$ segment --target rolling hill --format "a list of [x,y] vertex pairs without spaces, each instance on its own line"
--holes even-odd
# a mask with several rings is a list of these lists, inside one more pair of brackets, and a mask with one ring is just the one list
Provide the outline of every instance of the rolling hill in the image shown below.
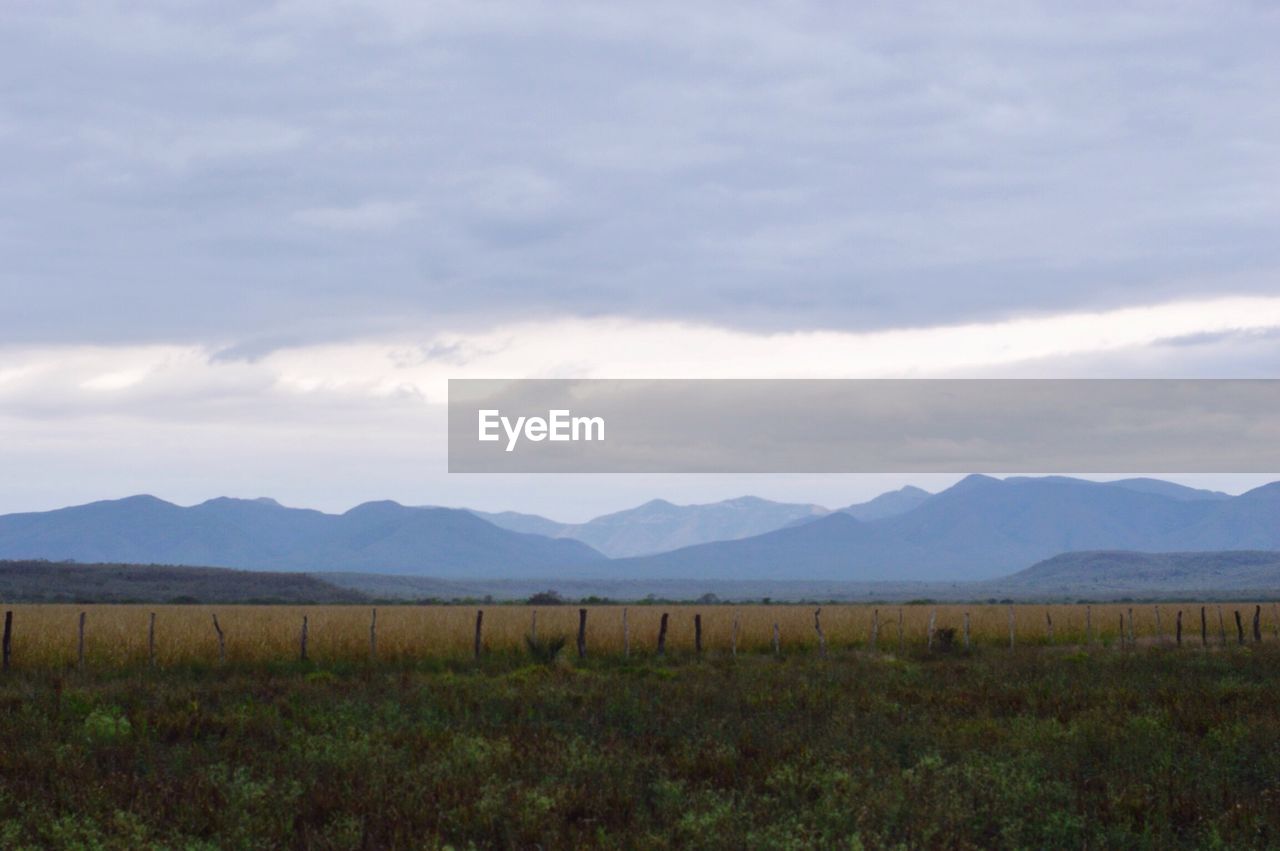
[[303,574],[164,565],[110,564],[65,564],[42,561],[0,561],[0,599],[13,602],[50,603],[71,602],[120,603],[132,602],[269,603],[306,603],[323,604],[363,602],[367,599],[362,593]]
[[1232,592],[1274,592],[1280,588],[1280,551],[1248,551],[1143,553],[1128,551],[1093,551],[1061,554],[993,583],[1003,593],[1030,592],[1048,597],[1065,595],[1098,598],[1102,597],[1182,594],[1219,596]]

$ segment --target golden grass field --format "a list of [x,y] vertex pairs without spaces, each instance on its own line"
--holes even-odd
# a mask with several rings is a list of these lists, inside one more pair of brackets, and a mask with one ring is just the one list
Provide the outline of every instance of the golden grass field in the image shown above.
[[[309,657],[317,663],[369,659],[371,608],[358,606],[254,606],[14,605],[2,607],[13,612],[12,665],[16,668],[56,668],[76,665],[79,615],[85,613],[85,664],[95,668],[147,662],[149,617],[154,611],[156,663],[160,666],[218,661],[218,643],[211,616],[216,615],[225,634],[228,663],[297,659],[303,617],[308,618]],[[623,614],[625,608],[632,654],[653,654],[662,613],[669,612],[668,651],[689,653],[694,647],[694,617],[702,615],[704,653],[728,653],[737,619],[739,652],[769,652],[774,624],[778,625],[783,651],[812,651],[817,645],[813,605],[588,606],[587,642],[589,654],[621,654],[624,645]],[[875,612],[880,620],[878,650],[892,653],[899,648],[899,614],[906,647],[924,646],[930,617],[936,615],[937,628],[956,628],[956,645],[963,644],[963,619],[968,612],[975,647],[1009,646],[1009,605],[831,605],[821,607],[821,622],[829,650],[869,649]],[[1173,640],[1177,611],[1183,611],[1184,645],[1200,647],[1200,603],[1161,603],[1159,629],[1153,604],[1014,605],[1016,642],[1021,645],[1050,644],[1047,617],[1053,620],[1053,645],[1086,644],[1086,619],[1091,620],[1094,643],[1118,645],[1122,616],[1132,609],[1134,632],[1140,645]],[[476,607],[396,605],[377,608],[377,655],[379,659],[464,658],[473,654]],[[511,605],[484,605],[483,644],[486,652],[521,650],[532,625],[534,607]],[[1241,613],[1247,640],[1251,641],[1254,603],[1206,603],[1210,645],[1220,644],[1219,607],[1228,643],[1237,641],[1234,610]],[[537,607],[538,637],[566,636],[566,655],[573,654],[579,606]],[[1262,604],[1263,641],[1280,640],[1280,610],[1274,602]]]

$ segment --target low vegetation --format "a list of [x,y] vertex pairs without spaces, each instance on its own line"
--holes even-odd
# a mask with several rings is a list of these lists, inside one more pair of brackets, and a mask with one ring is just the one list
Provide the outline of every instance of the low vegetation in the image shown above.
[[92,669],[85,672],[14,670],[0,680],[0,842],[4,848],[323,848],[466,847],[791,848],[838,847],[1241,848],[1280,844],[1280,677],[1280,647],[1265,643],[1208,652],[1145,648],[1130,652],[1024,649],[925,654],[921,647],[898,654],[724,654],[624,660],[615,655],[537,664],[523,650],[490,653],[479,662],[435,659],[357,664],[252,663]]
[[367,599],[364,594],[304,574],[163,565],[66,563],[41,560],[0,560],[0,600],[34,603],[72,603],[82,601],[105,603],[125,603],[139,601],[178,603],[256,602],[263,603],[352,603]]

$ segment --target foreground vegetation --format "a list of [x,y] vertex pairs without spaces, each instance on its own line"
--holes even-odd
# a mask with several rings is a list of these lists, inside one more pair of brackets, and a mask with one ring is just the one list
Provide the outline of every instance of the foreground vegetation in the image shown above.
[[479,662],[441,660],[330,665],[241,663],[74,672],[13,671],[0,682],[0,848],[214,848],[557,847],[1280,847],[1280,651],[1267,644],[1203,651],[1150,648],[1125,652],[1028,649],[895,657],[842,649],[829,654],[672,656],[628,662],[616,657],[534,664],[529,653],[492,653]]

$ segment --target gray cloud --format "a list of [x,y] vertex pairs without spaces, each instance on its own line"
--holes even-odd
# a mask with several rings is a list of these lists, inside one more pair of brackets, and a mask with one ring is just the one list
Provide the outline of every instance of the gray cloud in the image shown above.
[[0,193],[1,337],[5,342],[177,340],[259,348],[272,339],[335,339],[391,330],[566,314],[685,318],[759,328],[877,328],[1147,302],[1207,293],[1275,291],[1280,122],[1277,12],[1253,4],[1146,6],[960,3],[823,5],[442,3],[284,4],[30,5],[7,11],[0,29],[7,95],[0,110],[0,154],[9,166]]

